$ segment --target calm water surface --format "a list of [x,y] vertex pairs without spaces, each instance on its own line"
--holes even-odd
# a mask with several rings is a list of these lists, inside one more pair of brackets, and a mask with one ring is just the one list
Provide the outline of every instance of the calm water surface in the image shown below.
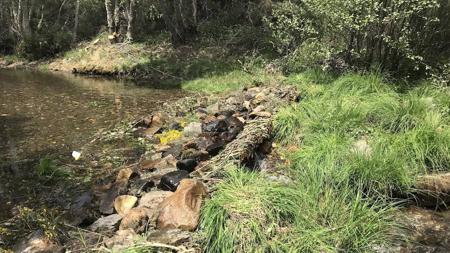
[[183,92],[175,89],[155,89],[139,87],[127,82],[75,76],[68,74],[54,73],[24,70],[0,70],[0,163],[23,159],[34,159],[53,152],[69,152],[78,148],[92,138],[97,131],[119,121],[125,117],[144,115],[160,108],[164,102],[175,100],[183,96]]

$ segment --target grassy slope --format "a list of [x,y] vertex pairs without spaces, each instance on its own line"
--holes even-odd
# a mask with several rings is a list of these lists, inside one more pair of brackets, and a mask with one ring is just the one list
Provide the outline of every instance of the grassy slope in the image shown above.
[[253,66],[249,69],[243,67],[242,56],[238,56],[225,46],[215,45],[210,45],[205,42],[200,41],[189,46],[173,48],[165,34],[159,35],[151,40],[137,43],[128,43],[110,44],[105,33],[89,42],[85,43],[66,53],[49,64],[48,68],[66,71],[71,71],[76,68],[78,72],[124,76],[139,79],[146,79],[149,83],[172,87],[179,87],[191,91],[199,91],[209,93],[217,93],[237,89],[257,83],[271,83],[280,80],[281,75],[269,75],[260,67]]
[[287,78],[286,83],[299,86],[304,93],[302,102],[285,108],[277,115],[275,123],[276,139],[284,145],[298,145],[298,151],[287,155],[291,160],[287,173],[295,180],[289,185],[282,185],[269,181],[263,176],[237,169],[230,173],[203,209],[201,228],[203,234],[205,251],[212,252],[371,252],[380,247],[389,246],[400,226],[392,218],[395,203],[391,198],[393,192],[410,192],[417,175],[435,171],[449,170],[450,149],[450,95],[448,90],[427,86],[420,86],[403,93],[397,92],[377,74],[362,75],[348,74],[337,79],[317,72],[308,72]]

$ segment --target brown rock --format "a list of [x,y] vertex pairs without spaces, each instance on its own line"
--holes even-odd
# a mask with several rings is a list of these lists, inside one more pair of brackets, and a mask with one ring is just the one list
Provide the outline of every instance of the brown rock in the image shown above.
[[157,208],[160,204],[162,202],[168,197],[173,194],[172,192],[168,191],[152,191],[148,193],[142,196],[142,197],[139,201],[138,207],[143,207],[151,209],[157,209]]
[[153,216],[155,210],[151,210],[143,207],[139,207],[137,208],[133,208],[127,212],[123,219],[122,220],[119,227],[119,230],[124,230],[131,229],[137,233],[141,233],[145,231],[149,224],[149,222]]
[[183,179],[174,194],[165,199],[160,205],[157,226],[160,229],[171,229],[178,228],[191,231],[197,227],[200,213],[200,209],[203,198],[206,194],[206,187],[199,181],[191,179]]
[[124,216],[128,211],[134,207],[138,199],[137,198],[137,197],[129,195],[123,195],[117,197],[114,202],[114,207],[118,214],[122,216]]

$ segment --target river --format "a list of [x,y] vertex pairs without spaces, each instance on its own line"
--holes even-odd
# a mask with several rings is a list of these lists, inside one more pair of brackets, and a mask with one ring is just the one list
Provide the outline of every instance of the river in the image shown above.
[[[126,118],[132,118],[148,114],[160,108],[166,102],[174,101],[185,95],[183,91],[176,89],[161,89],[138,86],[131,82],[79,76],[69,74],[28,70],[0,70],[0,170],[6,170],[4,164],[13,163],[25,160],[38,160],[48,155],[62,155],[70,158],[71,150],[78,150],[84,144],[90,140],[97,131],[108,127]],[[8,186],[0,181],[0,222],[2,218],[2,209],[6,206],[5,193],[11,191]],[[17,169],[22,170],[35,169],[25,166]],[[0,175],[4,175],[10,171],[0,171]]]

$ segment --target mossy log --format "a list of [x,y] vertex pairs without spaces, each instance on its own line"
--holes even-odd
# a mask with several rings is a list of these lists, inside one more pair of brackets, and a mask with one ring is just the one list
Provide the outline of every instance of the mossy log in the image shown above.
[[250,158],[256,148],[257,148],[265,141],[271,137],[272,129],[272,123],[271,118],[265,117],[261,117],[247,122],[242,132],[218,154],[196,171],[201,178],[208,178],[220,176],[228,165],[238,165]]

